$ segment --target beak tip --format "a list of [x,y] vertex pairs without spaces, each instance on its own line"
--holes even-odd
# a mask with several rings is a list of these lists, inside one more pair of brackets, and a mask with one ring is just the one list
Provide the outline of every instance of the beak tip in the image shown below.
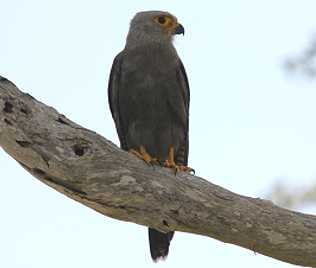
[[175,30],[174,34],[182,34],[184,36],[185,31],[184,27],[180,24],[179,23]]

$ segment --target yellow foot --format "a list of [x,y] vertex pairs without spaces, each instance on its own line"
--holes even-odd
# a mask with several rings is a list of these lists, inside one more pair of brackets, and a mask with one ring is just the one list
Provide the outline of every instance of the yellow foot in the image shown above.
[[151,157],[149,153],[146,150],[144,146],[140,146],[139,149],[140,150],[130,149],[129,152],[135,155],[146,162],[146,163],[151,165],[152,164],[159,164],[159,161],[155,158]]
[[168,158],[169,159],[165,160],[164,165],[165,167],[170,168],[174,170],[175,174],[179,171],[188,172],[186,173],[191,173],[195,174],[195,170],[187,166],[183,165],[178,165],[175,163],[174,156],[174,149],[172,145],[169,150]]

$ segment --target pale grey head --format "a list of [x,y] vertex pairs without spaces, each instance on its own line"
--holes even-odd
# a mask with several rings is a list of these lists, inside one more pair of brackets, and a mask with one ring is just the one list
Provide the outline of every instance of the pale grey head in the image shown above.
[[145,12],[140,12],[135,15],[131,22],[129,32],[127,38],[127,46],[133,46],[137,44],[141,44],[150,42],[167,43],[165,42],[171,43],[174,35],[177,34],[184,34],[184,29],[182,25],[178,22],[176,17],[171,14],[167,12],[161,11],[143,11]]

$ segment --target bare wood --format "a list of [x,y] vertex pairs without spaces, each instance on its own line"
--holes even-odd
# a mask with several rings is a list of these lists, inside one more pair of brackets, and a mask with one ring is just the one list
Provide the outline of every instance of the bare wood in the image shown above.
[[83,204],[105,215],[117,219],[153,227],[162,231],[176,230],[208,236],[224,242],[234,244],[286,262],[303,266],[316,266],[316,217],[280,208],[265,200],[238,195],[198,177],[181,173],[176,176],[168,169],[157,167],[150,167],[134,156],[121,150],[105,138],[90,130],[81,127],[60,114],[54,109],[36,100],[31,96],[22,92],[11,82],[0,76],[0,144],[6,152],[37,178],[54,189]]

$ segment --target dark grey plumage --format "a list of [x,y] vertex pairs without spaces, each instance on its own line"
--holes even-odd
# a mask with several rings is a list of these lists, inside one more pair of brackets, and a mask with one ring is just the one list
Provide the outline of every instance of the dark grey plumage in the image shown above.
[[[183,65],[172,43],[173,34],[183,33],[183,28],[170,13],[158,11],[138,12],[132,21],[124,50],[115,57],[109,79],[108,94],[110,107],[119,137],[122,149],[127,150],[133,149],[137,150],[140,146],[144,146],[148,153],[162,162],[168,158],[169,148],[173,146],[175,154],[175,163],[187,166],[188,157],[189,101],[189,83]],[[151,255],[154,260],[166,257],[173,234],[172,232],[166,234],[149,228],[149,235]]]

